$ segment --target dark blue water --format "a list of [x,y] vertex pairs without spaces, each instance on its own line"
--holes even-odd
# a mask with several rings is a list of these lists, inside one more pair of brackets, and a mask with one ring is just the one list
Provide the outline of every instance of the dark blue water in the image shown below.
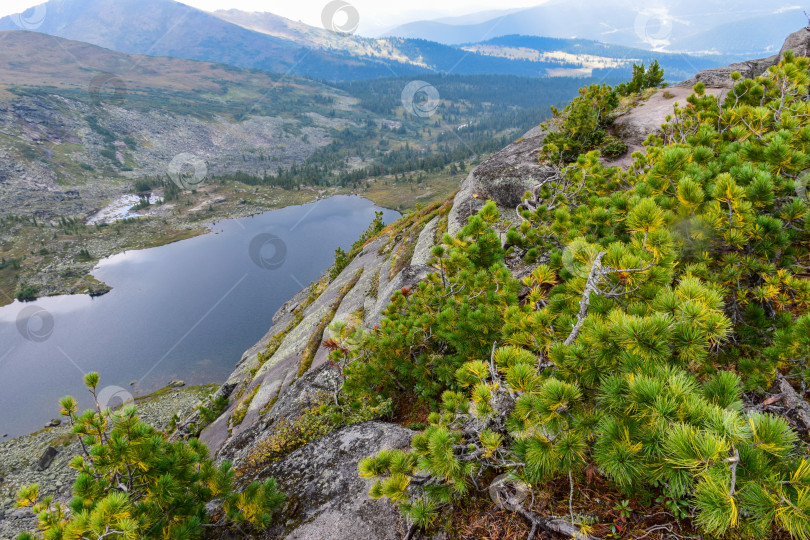
[[[58,415],[58,398],[73,394],[85,407],[90,405],[89,395],[81,383],[84,372],[99,371],[106,400],[147,393],[160,388],[173,379],[183,379],[188,385],[225,381],[244,352],[268,331],[273,313],[301,288],[317,278],[332,264],[336,247],[348,248],[374,219],[375,205],[361,197],[337,196],[314,203],[277,210],[246,218],[215,223],[209,234],[165,246],[120,254],[101,261],[92,274],[114,288],[110,293],[96,298],[80,295],[42,298],[32,303],[16,303],[0,308],[0,440],[36,430]],[[384,209],[385,222],[392,222],[400,214]]]

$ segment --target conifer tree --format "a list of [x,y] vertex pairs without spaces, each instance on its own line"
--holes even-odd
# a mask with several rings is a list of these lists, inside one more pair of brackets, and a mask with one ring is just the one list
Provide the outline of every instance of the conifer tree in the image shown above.
[[[272,478],[263,483],[254,482],[240,492],[235,489],[234,472],[229,462],[216,466],[210,458],[206,446],[197,440],[169,442],[164,434],[139,420],[135,406],[127,406],[116,412],[99,406],[96,393],[99,377],[96,372],[85,375],[85,383],[96,402],[96,407],[79,414],[76,399],[67,396],[61,400],[62,413],[68,420],[81,445],[82,455],[75,456],[69,465],[79,473],[74,485],[74,496],[69,505],[54,502],[50,496],[39,499],[39,485],[31,485],[18,493],[18,507],[31,507],[39,520],[38,533],[21,533],[19,540],[48,539],[187,539],[201,537],[205,528],[236,523],[263,528],[270,524],[274,514],[281,508],[285,498]],[[207,516],[205,505],[212,501],[221,504],[220,516]]]
[[506,306],[517,301],[518,284],[503,263],[503,251],[498,236],[491,227],[497,219],[498,213],[494,203],[488,203],[462,230],[457,238],[446,237],[447,246],[435,248],[435,271],[414,290],[404,289],[396,293],[384,314],[380,329],[368,337],[345,370],[348,376],[345,389],[356,396],[365,395],[372,397],[391,394],[405,388],[426,399],[436,402],[444,389],[456,386],[455,372],[464,362],[486,353],[493,339],[498,339],[504,323],[503,313]]

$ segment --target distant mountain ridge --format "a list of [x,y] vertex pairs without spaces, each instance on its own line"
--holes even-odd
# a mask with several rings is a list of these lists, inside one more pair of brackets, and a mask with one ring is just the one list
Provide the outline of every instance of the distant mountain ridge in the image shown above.
[[[307,49],[290,40],[252,31],[224,20],[210,13],[170,0],[51,0],[44,5],[45,16],[41,23],[31,30],[73,40],[82,41],[125,53],[186,58],[228,64],[244,68],[255,68],[278,73],[288,73],[326,79],[338,79],[345,74],[350,78],[362,78],[391,74],[384,64],[371,58],[353,58],[325,50]],[[0,20],[0,30],[19,30],[20,26],[13,17],[5,17]],[[404,65],[400,69],[405,72],[424,71]]]
[[[292,21],[270,13],[250,13],[231,9],[209,13],[169,0],[51,0],[39,8],[44,17],[27,28],[38,32],[86,42],[125,53],[175,57],[229,64],[234,66],[333,81],[421,75],[432,73],[517,75],[534,77],[599,75],[601,70],[609,69],[612,76],[628,76],[633,60],[654,57],[642,49],[602,47],[603,55],[619,61],[583,61],[572,51],[578,43],[546,42],[551,46],[565,49],[544,49],[528,57],[488,46],[477,49],[456,47],[427,40],[394,38],[374,39],[342,34]],[[724,60],[716,58],[680,58],[659,56],[672,81],[687,78],[699,70],[720,65]],[[0,30],[20,29],[20,18],[6,17],[0,20]],[[568,54],[546,55],[553,52],[564,52]]]
[[[738,0],[732,3],[725,0],[677,0],[656,4],[643,0],[608,0],[597,2],[590,0],[551,0],[538,6],[495,14],[489,19],[471,24],[458,20],[441,19],[410,22],[386,32],[386,36],[427,39],[450,45],[468,44],[512,34],[561,38],[586,38],[629,47],[665,50],[675,52],[699,53],[711,51],[744,59],[779,49],[785,35],[808,22],[800,7],[789,0]],[[474,19],[474,13],[467,18]]]

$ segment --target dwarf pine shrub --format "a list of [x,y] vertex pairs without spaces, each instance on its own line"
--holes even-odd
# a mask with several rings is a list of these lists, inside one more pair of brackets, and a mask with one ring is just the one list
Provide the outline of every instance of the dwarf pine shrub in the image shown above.
[[[706,94],[702,84],[669,118],[660,136],[652,134],[627,170],[603,167],[597,152],[575,155],[599,129],[613,98],[609,87],[590,87],[567,107],[565,131],[549,138],[541,159],[572,161],[527,194],[502,249],[493,228],[498,211],[489,203],[456,238],[446,237],[435,253],[436,272],[407,295],[398,292],[379,326],[343,355],[347,391],[357,396],[412,394],[435,400],[429,426],[413,439],[410,451],[385,451],[360,463],[361,476],[376,479],[370,495],[391,498],[419,528],[434,526],[446,509],[498,472],[534,486],[559,478],[575,487],[585,467],[594,467],[619,490],[628,494],[660,494],[690,503],[686,511],[704,535],[769,539],[779,530],[799,539],[810,539],[810,460],[787,420],[743,406],[743,391],[762,392],[780,375],[808,383],[810,348],[810,229],[805,171],[810,165],[809,60],[789,55],[753,81],[734,76],[735,86],[724,99]],[[503,262],[506,253],[531,265],[520,290]]]
[[[39,499],[39,485],[28,486],[18,493],[18,507],[31,507],[38,518],[39,524],[37,533],[21,533],[18,540],[51,539],[184,539],[199,538],[207,527],[220,527],[236,523],[263,528],[269,525],[286,500],[273,479],[248,485],[241,492],[234,488],[234,471],[228,461],[216,467],[209,456],[206,446],[195,439],[170,442],[165,435],[139,420],[135,406],[127,406],[116,412],[99,407],[96,395],[99,378],[97,372],[85,375],[85,383],[96,401],[96,408],[78,413],[76,399],[67,396],[61,400],[62,414],[66,417],[81,445],[82,454],[74,457],[69,465],[79,473],[73,488],[74,497],[68,505],[56,502],[49,496]],[[210,502],[220,503],[222,509],[217,516],[208,516],[205,506]]]

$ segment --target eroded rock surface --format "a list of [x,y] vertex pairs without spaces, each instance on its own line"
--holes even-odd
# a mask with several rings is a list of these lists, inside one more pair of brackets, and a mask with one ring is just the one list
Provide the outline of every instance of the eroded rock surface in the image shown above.
[[263,538],[284,538],[290,540],[352,539],[359,540],[400,540],[407,528],[397,509],[386,500],[372,500],[367,496],[371,481],[359,478],[357,466],[360,460],[384,449],[408,449],[413,432],[399,426],[382,422],[371,421],[345,427],[295,451],[286,458],[268,467],[262,475],[276,478],[289,497],[295,512],[286,516],[287,521],[266,532]]
[[448,224],[448,232],[454,236],[466,223],[468,217],[477,213],[487,200],[494,200],[501,210],[503,219],[512,219],[516,217],[515,209],[525,192],[551,175],[553,170],[539,162],[539,153],[547,132],[544,128],[538,127],[528,132],[519,140],[503,149],[471,171],[455,197]]
[[797,56],[810,56],[810,27],[805,27],[793,33],[788,37],[780,50],[778,58],[781,60],[786,52],[789,50],[793,51]]
[[[662,125],[666,123],[666,117],[672,114],[676,103],[682,106],[686,104],[686,100],[693,92],[692,85],[686,86],[678,85],[658,91],[646,101],[616,119],[615,124],[617,131],[628,147],[627,152],[615,159],[605,159],[604,163],[608,166],[628,167],[633,161],[632,154],[637,151],[644,151],[643,143],[650,134],[658,132]],[[707,87],[706,94],[718,96],[722,99],[729,89],[723,87]]]

